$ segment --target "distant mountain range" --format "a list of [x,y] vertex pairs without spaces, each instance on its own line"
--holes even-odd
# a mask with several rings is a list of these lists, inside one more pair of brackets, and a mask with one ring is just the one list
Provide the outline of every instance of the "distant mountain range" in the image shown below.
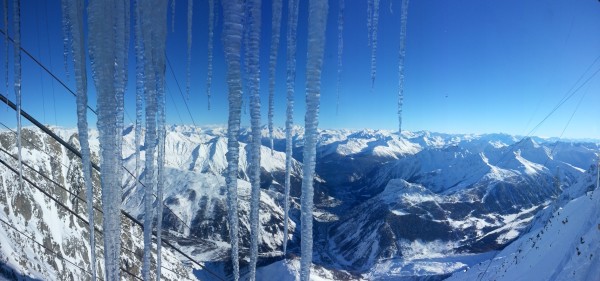
[[[318,139],[315,193],[314,277],[326,280],[353,279],[399,280],[418,278],[443,279],[458,271],[481,272],[491,257],[524,255],[523,249],[516,255],[513,246],[540,229],[544,219],[560,208],[576,204],[573,210],[590,208],[584,199],[595,186],[596,143],[537,138],[519,138],[505,134],[471,135],[412,132],[395,133],[379,130],[320,130]],[[167,131],[166,148],[165,221],[165,236],[188,254],[224,276],[230,275],[226,194],[224,174],[226,167],[226,129],[219,127],[170,126]],[[280,128],[275,131],[275,152],[270,153],[267,129],[263,130],[263,147],[261,151],[261,223],[259,276],[278,276],[283,280],[292,279],[298,269],[299,241],[299,215],[303,136],[303,127],[294,127],[291,228],[288,259],[284,261],[281,251],[283,239],[283,186],[285,170],[285,134]],[[89,268],[86,227],[33,188],[17,189],[19,176],[0,164],[1,185],[0,215],[85,268]],[[67,275],[79,276],[76,270],[38,247],[31,246],[6,225],[0,223],[0,245],[16,245],[0,248],[4,271],[45,279],[62,279]],[[37,129],[27,128],[23,137],[33,144],[25,144],[23,160],[67,188],[81,193],[80,160]],[[249,231],[249,185],[247,175],[246,144],[251,134],[242,129],[239,177],[240,231],[242,267],[248,259]],[[143,188],[127,173],[123,174],[123,209],[139,219],[143,218]],[[46,179],[29,171],[25,173],[83,215],[85,206]],[[134,129],[129,127],[124,130],[124,165],[143,180],[144,170],[135,171]],[[176,261],[178,256],[167,250],[168,266],[189,277],[193,274],[210,279],[206,272],[192,269]],[[138,229],[124,224],[127,243],[133,252],[142,247]],[[1,148],[16,154],[14,133],[5,131],[0,134]],[[62,137],[77,147],[76,130],[52,128]],[[492,279],[499,278],[503,266],[494,261],[485,274]],[[140,272],[136,254],[123,253],[133,272]],[[91,144],[97,161],[98,142],[96,132],[92,132]],[[0,152],[3,161],[15,166],[17,161]],[[589,231],[588,223],[579,227],[582,231]],[[598,246],[596,239],[585,247]],[[560,264],[569,265],[571,261],[567,260]]]

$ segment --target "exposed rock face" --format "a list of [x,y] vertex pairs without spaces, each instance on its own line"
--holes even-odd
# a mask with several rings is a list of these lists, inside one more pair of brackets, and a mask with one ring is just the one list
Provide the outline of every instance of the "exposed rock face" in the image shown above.
[[[9,278],[29,278],[45,280],[90,280],[90,268],[88,237],[89,229],[87,224],[32,185],[26,183],[19,189],[18,175],[4,165],[0,165],[0,217],[4,222],[0,223],[0,275]],[[80,159],[64,148],[55,140],[36,129],[27,128],[23,129],[23,142],[24,176],[42,190],[53,196],[56,200],[86,219],[86,202],[82,200],[84,193]],[[141,252],[143,248],[141,238],[143,230],[123,216],[122,234],[123,248],[121,259],[124,280],[134,280],[140,276]],[[191,270],[182,264],[168,248],[163,253],[164,264],[169,270],[163,272],[163,280],[192,280]],[[10,167],[17,167],[18,162],[8,154],[16,155],[15,134],[0,131],[0,144],[2,149],[9,153],[1,152],[0,158]],[[96,233],[97,245],[96,252],[99,279],[103,276],[102,234]],[[77,136],[70,130],[59,130],[60,135],[78,150],[79,147]],[[93,185],[96,191],[94,204],[99,207],[100,195],[99,173],[93,172]],[[95,219],[95,228],[101,229],[102,215],[97,211]],[[97,146],[93,156],[94,161],[98,161]],[[12,224],[18,231],[6,224]]]

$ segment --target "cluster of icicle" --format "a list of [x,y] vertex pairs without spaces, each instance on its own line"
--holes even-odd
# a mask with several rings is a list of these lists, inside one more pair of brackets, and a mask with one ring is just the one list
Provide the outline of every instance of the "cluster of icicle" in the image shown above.
[[[157,254],[156,279],[160,280],[161,265],[162,209],[164,174],[165,140],[166,136],[165,123],[165,70],[166,62],[165,51],[167,28],[167,1],[157,0],[138,0],[136,7],[136,13],[139,18],[141,30],[136,30],[136,36],[140,36],[140,54],[137,60],[141,62],[143,73],[142,83],[145,94],[146,131],[144,143],[146,150],[145,169],[146,173],[145,182],[144,207],[145,212],[144,221],[144,251],[142,273],[144,280],[150,280],[150,264],[152,227],[153,219],[156,214]],[[152,190],[156,189],[157,194],[156,213],[152,208],[154,200]],[[155,163],[154,156],[155,152],[158,156]]]
[[[107,280],[119,280],[120,226],[120,187],[124,92],[127,82],[127,69],[129,38],[130,1],[90,1],[88,11],[88,39],[92,73],[98,96],[98,128],[100,135],[101,173],[104,241],[105,275]],[[243,84],[247,87],[249,94],[251,133],[249,174],[251,186],[250,231],[250,259],[249,280],[255,280],[259,233],[261,119],[260,112],[260,66],[261,0],[223,0],[223,44],[227,69],[228,99],[229,103],[227,168],[226,175],[228,214],[234,281],[240,278],[238,197],[239,141],[243,92]],[[165,49],[167,25],[168,2],[161,0],[137,0],[134,4],[134,23],[136,68],[135,173],[138,178],[141,170],[140,149],[143,135],[145,150],[144,213],[144,247],[142,273],[144,280],[151,280],[150,264],[152,229],[156,215],[157,251],[156,279],[160,279],[162,210],[166,129],[165,124]],[[308,39],[306,67],[306,108],[303,158],[301,208],[301,259],[300,280],[309,280],[312,260],[312,212],[321,79],[328,8],[328,1],[310,0],[308,15]],[[77,112],[90,225],[93,226],[93,195],[86,109],[87,105],[87,84],[84,42],[84,3],[76,0],[63,0],[65,43],[69,45],[72,54],[77,92]],[[286,254],[289,233],[290,179],[292,164],[292,136],[299,0],[289,0],[286,37],[286,140],[285,207],[283,253]],[[271,152],[273,147],[274,84],[283,3],[275,0],[272,4],[272,26],[269,62],[269,110],[268,121]],[[402,0],[401,29],[400,33],[398,114],[401,128],[406,27],[408,0]],[[368,0],[368,26],[371,51],[371,80],[375,80],[375,59],[379,13],[379,0]],[[210,101],[212,71],[215,0],[209,0],[209,23],[207,93]],[[15,0],[15,91],[17,95],[17,106],[20,111],[19,5]],[[339,0],[338,31],[338,71],[337,90],[339,95],[343,45],[344,0]],[[190,82],[193,1],[188,0],[187,91],[189,96]],[[90,246],[94,249],[94,232],[90,230]],[[142,135],[142,116],[145,111],[145,130]],[[155,189],[158,208],[153,209]],[[95,251],[91,250],[91,259],[95,261]],[[175,0],[171,5],[174,20]]]
[[[120,275],[121,189],[120,185],[122,161],[122,142],[124,95],[128,79],[127,70],[131,6],[129,1],[90,1],[88,8],[88,39],[91,70],[97,92],[98,118],[97,125],[99,132],[103,219],[105,274],[106,280],[120,280]],[[162,202],[162,192],[164,179],[165,127],[165,99],[164,82],[167,3],[161,0],[137,0],[134,6],[135,12],[136,100],[135,158],[136,162],[136,177],[140,172],[140,151],[142,133],[141,129],[144,99],[146,103],[146,131],[144,143],[146,150],[145,168],[146,172],[144,198],[145,215],[144,222],[144,263],[142,267],[143,280],[150,280],[150,263],[152,226],[154,218],[153,201],[153,190],[156,189],[158,202]],[[96,280],[93,221],[93,194],[86,108],[87,108],[87,81],[84,42],[84,2],[75,0],[63,0],[63,30],[65,34],[65,41],[72,53],[77,93],[77,111],[84,177],[86,184],[86,195],[90,225],[90,242],[93,278]],[[157,204],[157,256],[156,277],[160,280],[161,258],[161,243],[162,203]],[[156,151],[159,156],[154,160]],[[68,50],[64,56],[68,58]]]

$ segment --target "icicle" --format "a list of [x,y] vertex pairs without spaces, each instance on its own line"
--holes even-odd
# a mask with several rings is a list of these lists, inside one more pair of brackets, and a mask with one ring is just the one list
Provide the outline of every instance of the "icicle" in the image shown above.
[[286,35],[287,40],[286,65],[287,76],[286,79],[287,98],[286,105],[286,161],[285,184],[284,218],[284,232],[283,249],[284,255],[287,251],[289,211],[290,200],[289,198],[290,192],[290,178],[292,159],[292,150],[293,146],[292,139],[293,114],[294,104],[294,96],[296,69],[296,35],[298,16],[298,0],[290,0],[288,8],[288,23]]
[[337,72],[336,93],[337,97],[336,102],[336,115],[338,114],[339,110],[340,91],[341,79],[342,64],[343,42],[343,35],[344,15],[344,11],[345,5],[344,0],[339,0],[338,24],[338,59]]
[[272,1],[272,24],[271,45],[269,65],[269,88],[268,121],[269,138],[270,140],[271,155],[273,155],[273,127],[274,105],[275,80],[276,76],[276,71],[277,55],[279,44],[281,23],[281,19],[282,1]]
[[69,47],[71,38],[70,30],[69,27],[70,25],[69,20],[70,22],[68,11],[68,2],[66,1],[62,1],[61,9],[62,15],[62,29],[64,38],[63,39],[63,59],[64,67],[67,79],[69,79],[68,60]]
[[227,67],[228,100],[229,104],[228,129],[227,133],[228,139],[228,150],[226,157],[228,163],[226,181],[228,191],[227,196],[229,231],[231,243],[231,259],[233,266],[233,276],[236,281],[239,279],[239,268],[238,205],[237,184],[239,152],[239,142],[238,142],[240,126],[242,95],[241,67],[240,63],[241,57],[241,47],[243,32],[243,22],[244,12],[242,0],[222,0],[223,16],[223,43]]
[[190,88],[191,78],[190,74],[191,70],[191,63],[192,33],[192,29],[193,7],[193,0],[188,0],[187,27],[187,55],[186,78],[186,92],[187,98],[189,101],[190,95]]
[[17,124],[17,145],[18,149],[19,171],[19,183],[20,187],[23,187],[22,166],[22,148],[21,133],[22,129],[21,116],[21,98],[22,100],[21,91],[21,71],[22,73],[21,64],[21,57],[20,46],[21,42],[20,25],[20,0],[14,0],[13,5],[13,17],[14,39],[14,63],[14,89],[16,97],[16,102],[17,108],[16,112]]
[[303,156],[304,161],[303,170],[302,190],[301,201],[301,259],[300,280],[305,281],[310,280],[310,268],[312,261],[313,248],[312,237],[313,233],[312,229],[313,217],[312,213],[314,192],[313,182],[315,169],[316,147],[320,95],[321,73],[323,58],[325,38],[325,31],[327,20],[328,2],[320,0],[310,0],[309,4],[307,60],[306,69],[306,103],[305,130]]
[[9,51],[8,22],[8,0],[4,0],[3,3],[3,17],[5,41],[4,39],[5,46],[4,44],[5,52],[5,76],[6,90],[8,94],[9,84]]
[[124,93],[126,89],[128,74],[127,61],[128,63],[129,29],[129,14],[130,0],[116,0],[114,6],[114,13],[116,18],[115,39],[115,58],[114,63],[116,75],[114,77],[116,106],[115,110],[116,112],[116,150],[114,154],[116,158],[116,165],[115,169],[116,183],[113,187],[113,191],[110,193],[112,202],[111,214],[109,217],[112,221],[112,226],[114,230],[112,237],[115,249],[119,249],[119,251],[115,250],[114,255],[114,259],[117,264],[117,268],[120,268],[120,257],[121,239],[120,235],[121,229],[121,202],[122,190],[121,186],[122,172],[122,144],[123,140],[122,135],[124,124]]
[[249,45],[248,70],[248,75],[250,94],[250,102],[251,132],[252,138],[250,144],[250,151],[249,175],[251,186],[250,221],[250,271],[249,280],[255,280],[256,274],[256,265],[258,257],[258,242],[260,234],[259,221],[260,183],[260,165],[261,131],[260,116],[261,118],[260,105],[260,62],[259,58],[260,50],[261,16],[261,0],[249,0],[250,9],[249,10],[248,24],[249,34],[248,41]]
[[215,13],[215,0],[209,0],[209,6],[208,29],[208,55],[207,78],[207,100],[208,110],[210,110],[211,104],[210,106],[211,90],[212,83],[213,65],[213,44],[214,46],[213,39],[214,35]]
[[102,192],[104,243],[106,280],[119,280],[120,273],[119,269],[121,240],[120,239],[121,175],[123,115],[124,100],[123,96],[127,82],[127,65],[128,43],[129,1],[115,1],[91,1],[88,8],[89,30],[89,49],[93,76],[97,91],[98,117],[97,125],[99,132],[101,163],[101,178]]
[[371,83],[372,90],[374,85],[376,74],[376,62],[377,40],[378,23],[379,17],[379,0],[374,0],[373,5],[373,13],[371,25]]
[[[136,67],[136,110],[135,133],[134,141],[135,143],[135,173],[136,179],[140,179],[140,151],[142,132],[142,126],[143,104],[145,88],[144,87],[144,54],[141,25],[141,21],[137,1],[135,4],[135,25],[134,23],[135,41]],[[144,0],[136,0],[140,2]]]
[[402,115],[404,84],[404,71],[405,51],[407,27],[407,17],[409,0],[402,0],[401,13],[400,43],[399,54],[399,81],[398,104],[399,131],[399,137],[401,136],[402,128]]
[[171,31],[174,32],[175,32],[175,14],[176,0],[172,0],[171,3]]
[[367,2],[367,21],[368,41],[368,46],[371,46],[372,40],[372,22],[373,12],[374,0],[366,0]]
[[118,147],[119,130],[117,124],[118,106],[118,99],[116,95],[116,77],[119,73],[115,67],[117,49],[116,24],[119,7],[115,1],[90,1],[88,13],[89,25],[89,48],[92,72],[97,91],[98,117],[97,126],[99,131],[101,175],[104,241],[105,275],[105,280],[119,280],[119,262],[120,244],[115,244],[116,238],[120,233],[120,225],[115,225],[114,215],[117,202],[114,202],[114,193],[119,192],[120,181],[118,165],[121,152]]
[[[164,70],[166,65],[165,50],[167,27],[167,1],[159,0],[139,0],[136,6],[140,21],[142,43],[139,47],[143,49],[142,58],[142,63],[144,67],[144,83],[146,106],[146,125],[145,142],[146,152],[145,167],[146,171],[144,197],[144,250],[142,270],[143,280],[150,280],[150,267],[152,225],[154,217],[153,208],[153,189],[157,188],[158,198],[158,212],[162,212],[162,194],[164,158],[164,138],[165,134],[164,123],[164,88],[165,74]],[[157,142],[158,137],[158,166],[154,164]],[[160,229],[157,231],[157,241],[160,246],[161,241]],[[162,213],[158,213],[158,224],[162,223],[161,219]],[[158,270],[156,279],[160,279],[160,271]],[[160,252],[157,260],[160,265]],[[158,118],[158,136],[157,135],[157,116]],[[160,247],[156,249],[160,251]]]
[[251,29],[247,28],[249,19],[248,12],[250,8],[250,0],[244,0],[244,24],[243,24],[245,28],[243,34],[243,49],[244,53],[243,58],[243,73],[242,71],[243,79],[243,105],[244,113],[246,116],[250,101],[249,103],[250,98],[249,95],[250,91],[249,86],[250,82],[249,81],[249,72],[248,68],[250,55],[249,52],[249,35]]
[[87,207],[89,226],[90,259],[92,280],[96,280],[95,230],[94,230],[95,220],[93,202],[94,194],[91,175],[91,160],[88,136],[87,109],[88,98],[87,93],[86,50],[84,44],[84,5],[83,1],[75,0],[63,0],[68,8],[68,17],[71,19],[70,24],[70,32],[72,35],[72,47],[74,76],[77,88],[77,122],[82,159],[82,167],[86,192]]
[[[162,231],[163,209],[163,200],[164,178],[165,149],[166,133],[166,127],[165,97],[164,86],[160,86],[157,92],[158,93],[157,97],[158,105],[157,103],[158,121],[158,155],[157,164],[158,168],[157,183],[157,209],[156,213],[157,217],[157,275],[157,281],[161,281],[161,270],[162,258],[161,254],[162,244]],[[164,85],[164,75],[159,78],[159,85]]]

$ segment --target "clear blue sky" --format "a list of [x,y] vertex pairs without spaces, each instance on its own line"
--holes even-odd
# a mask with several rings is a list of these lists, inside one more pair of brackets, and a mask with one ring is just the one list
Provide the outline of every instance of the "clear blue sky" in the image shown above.
[[[480,133],[503,132],[513,134],[527,134],[567,93],[600,54],[600,2],[593,0],[463,0],[453,1],[431,0],[412,0],[409,7],[406,58],[406,83],[404,109],[404,128],[408,130],[426,130],[455,133]],[[367,14],[366,1],[346,0],[344,47],[340,109],[336,116],[337,26],[338,0],[331,0],[329,12],[322,89],[320,128],[378,128],[395,130],[397,126],[398,56],[400,21],[400,0],[381,0],[377,58],[377,79],[372,93],[370,74],[370,49],[367,44]],[[208,112],[206,104],[207,26],[208,0],[195,0],[194,7],[192,68],[192,95],[188,103],[195,122],[199,125],[227,123],[227,98],[223,54],[221,41],[222,9],[218,7],[215,37],[212,110]],[[71,87],[75,86],[72,74],[68,79],[63,67],[60,0],[32,0],[22,2],[22,25],[23,47],[37,57]],[[45,123],[69,127],[75,127],[75,99],[28,58],[23,55],[23,108]],[[573,113],[573,118],[563,137],[583,137],[600,138],[600,74],[597,74],[533,133],[542,136],[559,136]],[[186,26],[187,1],[178,0],[176,4],[175,31],[168,34],[167,52],[182,90],[185,96]],[[295,123],[302,125],[304,121],[304,69],[306,53],[307,15],[308,1],[301,1],[298,35],[298,67]],[[263,1],[261,86],[263,113],[262,123],[266,124],[268,85],[268,63],[271,13],[270,1]],[[284,125],[285,105],[285,36],[288,1],[284,1],[283,27],[278,61],[275,123],[280,126]],[[167,105],[168,123],[192,123],[171,72],[167,67]],[[126,103],[126,123],[134,117],[134,59],[131,55],[129,82]],[[14,128],[15,113],[0,104],[0,121]],[[590,77],[600,66],[599,60],[582,79]],[[95,107],[94,89],[90,79],[90,104]],[[0,92],[6,93],[5,83],[0,83]],[[12,85],[8,95],[14,100]],[[0,60],[4,66],[4,48]],[[247,114],[243,124],[249,125]],[[170,17],[167,29],[172,30]],[[10,50],[12,68],[12,44]]]

